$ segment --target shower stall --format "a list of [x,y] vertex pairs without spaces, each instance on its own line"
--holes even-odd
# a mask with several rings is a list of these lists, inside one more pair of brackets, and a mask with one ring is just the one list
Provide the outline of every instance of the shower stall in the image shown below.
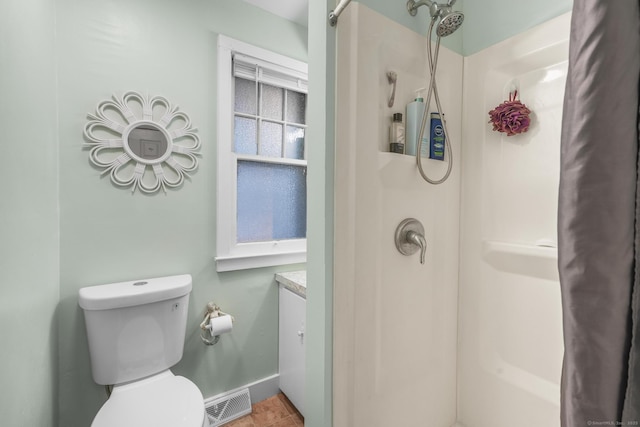
[[[333,413],[335,427],[363,427],[425,425],[436,427],[464,427],[559,426],[559,386],[563,347],[560,298],[556,265],[556,221],[560,126],[567,62],[569,22],[568,13],[467,57],[441,46],[435,64],[436,32],[430,46],[427,34],[414,32],[361,3],[353,2],[342,14],[337,28],[337,97],[335,203]],[[427,175],[438,179],[451,172],[441,185],[429,185],[422,178],[414,157],[388,152],[388,127],[393,113],[403,112],[418,88],[428,88],[435,65],[440,106],[432,99],[426,111],[444,113],[451,152],[443,161],[420,159]],[[489,124],[488,112],[516,90],[534,114],[529,132],[515,136],[495,133]],[[424,266],[417,256],[402,256],[393,244],[396,225],[412,216],[422,222],[427,246]],[[437,16],[430,22],[437,28],[450,16],[452,3],[434,6],[428,1],[419,1],[417,19],[428,19],[435,7]],[[396,73],[395,107],[389,108],[389,72]]]

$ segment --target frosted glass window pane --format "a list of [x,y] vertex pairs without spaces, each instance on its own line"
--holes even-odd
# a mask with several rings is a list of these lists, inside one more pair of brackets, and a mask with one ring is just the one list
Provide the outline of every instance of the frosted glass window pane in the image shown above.
[[287,126],[286,129],[285,156],[283,156],[287,158],[298,159],[304,160],[304,154],[305,129],[292,126]]
[[283,125],[277,123],[267,122],[261,122],[260,139],[260,155],[268,157],[282,157]]
[[302,93],[287,90],[287,115],[286,120],[289,122],[301,124],[305,124],[306,106],[306,95]]
[[262,92],[262,105],[261,116],[265,118],[280,120],[283,120],[284,100],[284,89],[264,84],[261,84]]
[[245,161],[239,160],[237,170],[237,239],[240,243],[277,240],[306,238],[306,167]]
[[235,111],[246,114],[257,115],[257,103],[256,82],[236,77],[235,80]]
[[235,117],[234,124],[234,142],[235,152],[238,154],[244,154],[257,155],[257,124],[255,119],[251,119],[240,117]]

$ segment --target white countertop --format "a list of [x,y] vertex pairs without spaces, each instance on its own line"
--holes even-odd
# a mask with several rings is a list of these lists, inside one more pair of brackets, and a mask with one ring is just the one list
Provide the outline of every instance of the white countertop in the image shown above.
[[292,272],[275,273],[275,279],[278,283],[280,285],[306,299],[306,271],[296,271]]

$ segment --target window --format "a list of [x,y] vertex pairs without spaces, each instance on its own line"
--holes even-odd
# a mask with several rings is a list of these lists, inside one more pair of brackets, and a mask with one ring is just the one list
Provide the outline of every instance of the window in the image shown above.
[[307,90],[307,65],[299,61],[219,35],[218,42],[218,174],[217,207],[217,272],[300,262],[306,261],[306,203],[307,195],[306,174],[307,166],[305,145]]

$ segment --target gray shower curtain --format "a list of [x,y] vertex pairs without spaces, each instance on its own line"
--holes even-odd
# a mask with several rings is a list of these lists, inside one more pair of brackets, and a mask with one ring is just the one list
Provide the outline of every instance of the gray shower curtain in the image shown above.
[[638,313],[640,309],[640,211],[638,175],[638,96],[640,73],[640,13],[638,0],[574,0],[572,19],[568,77],[565,96],[562,135],[558,233],[559,237],[559,266],[562,296],[565,352],[561,388],[561,421],[563,427],[577,427],[601,425],[639,425],[640,417],[640,331],[638,327]]

